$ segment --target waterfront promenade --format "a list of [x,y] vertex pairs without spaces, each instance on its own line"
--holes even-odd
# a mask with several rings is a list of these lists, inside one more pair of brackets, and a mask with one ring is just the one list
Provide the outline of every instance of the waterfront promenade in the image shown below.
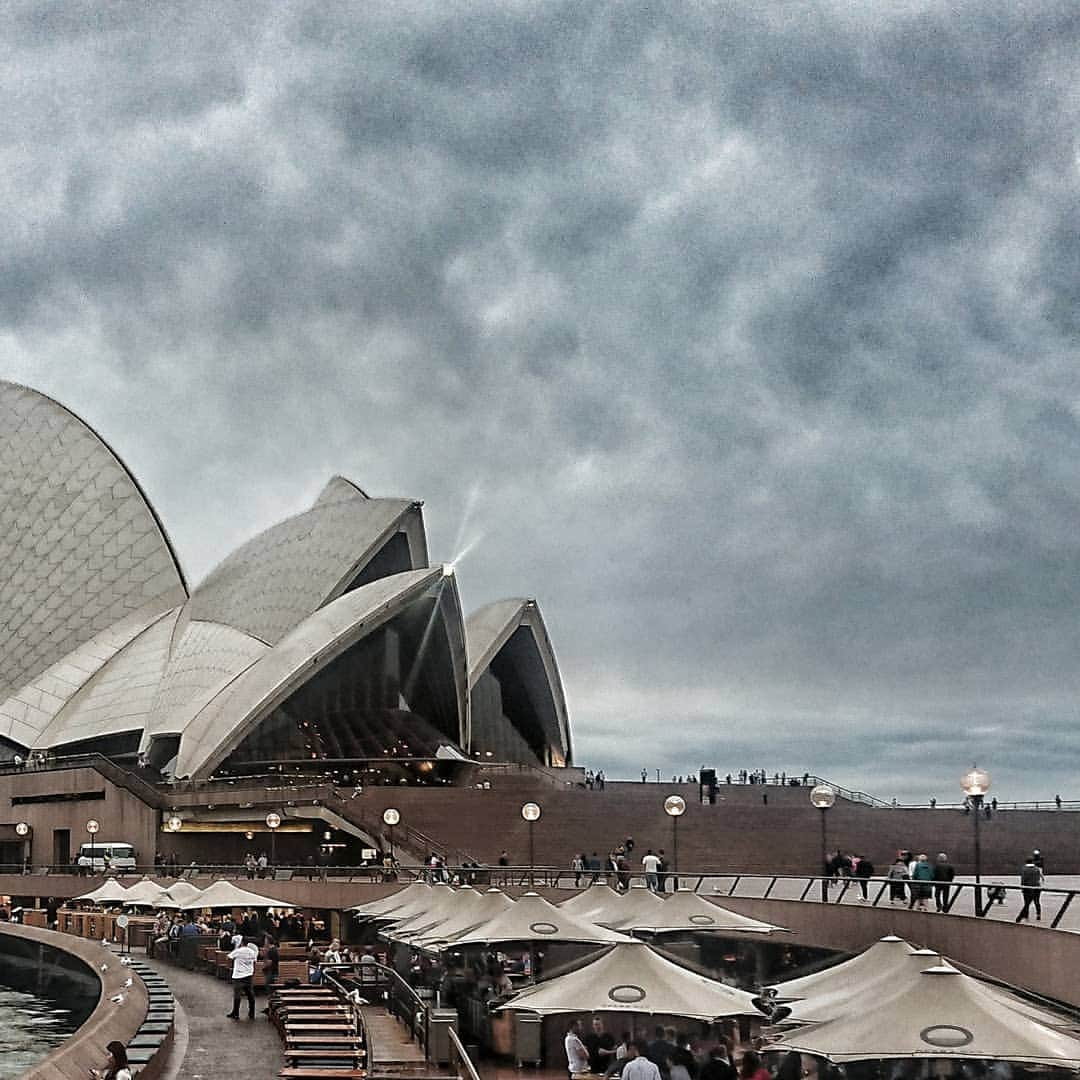
[[[285,1065],[278,1031],[263,1013],[257,1012],[255,1020],[232,1021],[226,1017],[232,1002],[230,984],[151,958],[145,961],[168,982],[176,1002],[175,1036],[159,1080],[271,1080]],[[265,998],[259,997],[257,1002],[260,1009],[265,1005]]]

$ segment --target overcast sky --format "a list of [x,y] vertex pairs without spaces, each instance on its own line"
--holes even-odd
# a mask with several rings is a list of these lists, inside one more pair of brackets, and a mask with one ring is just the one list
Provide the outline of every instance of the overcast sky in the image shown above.
[[147,488],[194,582],[248,535],[305,506],[335,471],[375,494],[423,498],[433,559],[455,559],[467,609],[509,594],[537,596],[561,661],[581,763],[617,776],[684,773],[702,764],[815,772],[884,797],[951,799],[972,760],[990,769],[1000,799],[1080,795],[1080,143],[1080,7],[1073,3],[751,1],[722,4],[484,2],[121,4],[35,1],[5,6],[0,73],[0,375],[54,394],[108,438]]

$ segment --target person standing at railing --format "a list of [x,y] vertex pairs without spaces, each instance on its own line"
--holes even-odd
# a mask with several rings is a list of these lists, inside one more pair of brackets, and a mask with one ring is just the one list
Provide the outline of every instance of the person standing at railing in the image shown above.
[[955,876],[955,870],[948,859],[947,853],[941,852],[937,856],[933,870],[935,909],[939,912],[947,911],[950,886]]
[[1020,872],[1020,881],[1024,903],[1023,908],[1016,918],[1017,923],[1028,918],[1031,906],[1035,908],[1037,922],[1041,920],[1041,891],[1044,881],[1043,870],[1033,861],[1037,852],[1028,858]]
[[890,903],[904,903],[906,896],[906,882],[909,878],[908,865],[902,853],[898,853],[897,857],[888,872],[890,895]]
[[860,899],[863,903],[868,901],[868,881],[874,875],[875,869],[873,862],[865,855],[859,855],[855,857],[853,874],[857,880],[860,891]]

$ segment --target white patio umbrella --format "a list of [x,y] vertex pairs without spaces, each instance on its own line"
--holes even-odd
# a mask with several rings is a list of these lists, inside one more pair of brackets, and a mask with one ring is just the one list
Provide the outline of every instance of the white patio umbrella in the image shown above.
[[786,1026],[804,1023],[820,1023],[843,1016],[862,1007],[862,1002],[867,999],[875,1001],[892,996],[914,980],[919,980],[923,971],[942,962],[940,955],[930,949],[917,949],[905,955],[893,957],[888,965],[882,964],[876,970],[864,968],[855,976],[845,982],[833,981],[819,993],[813,992],[806,997],[789,1003],[789,1011],[778,1022]]
[[123,902],[124,906],[139,907],[179,907],[179,903],[170,896],[166,888],[146,876],[127,889]]
[[915,946],[894,935],[888,935],[854,957],[818,972],[792,980],[775,984],[767,989],[774,991],[777,1000],[788,1001],[825,993],[835,988],[845,988],[864,978],[875,978],[880,971],[892,968],[904,957],[915,951]]
[[455,947],[473,944],[491,944],[507,942],[552,941],[606,944],[626,943],[633,939],[600,926],[583,921],[556,907],[534,892],[527,892],[517,902],[487,922],[458,936],[453,943]]
[[390,923],[382,932],[384,937],[400,940],[407,940],[419,933],[433,928],[449,919],[454,911],[459,891],[444,883],[436,883],[432,889],[428,904],[403,918]]
[[181,904],[181,910],[194,910],[206,908],[281,908],[294,906],[289,902],[275,899],[242,889],[225,880],[218,880],[201,892],[199,896]]
[[398,917],[414,909],[419,909],[417,905],[430,904],[430,896],[433,886],[426,882],[414,882],[388,896],[356,905],[348,910],[361,919],[368,919]]
[[477,901],[466,904],[465,909],[453,919],[434,928],[421,936],[415,943],[428,950],[437,952],[455,947],[458,938],[483,925],[514,905],[515,901],[500,889],[492,887],[480,894]]
[[173,900],[178,902],[181,906],[186,902],[200,895],[202,890],[185,880],[180,880],[168,887],[167,893]]
[[658,934],[695,931],[716,931],[767,934],[783,930],[783,928],[725,909],[689,890],[680,890],[658,905],[633,912],[629,918],[612,925],[621,930],[640,930]]
[[633,940],[612,948],[603,955],[574,971],[545,980],[510,998],[497,1008],[536,1012],[541,1015],[598,1011],[676,1016],[712,1022],[723,1017],[758,1014],[752,1003],[752,995],[684,968],[656,952],[643,942]]
[[944,963],[923,970],[918,979],[909,981],[898,993],[879,999],[866,998],[861,1009],[825,1023],[807,1025],[768,1045],[765,1050],[794,1050],[828,1058],[835,1063],[875,1059],[916,1058],[992,1059],[1071,1068],[1080,1067],[1080,1039],[1044,1024],[1006,1003],[992,988]]
[[618,914],[628,912],[623,895],[609,886],[596,884],[555,905],[561,910],[589,922],[606,922]]
[[119,904],[127,897],[127,891],[124,886],[114,879],[109,879],[96,889],[75,899],[79,901],[84,901],[101,904]]

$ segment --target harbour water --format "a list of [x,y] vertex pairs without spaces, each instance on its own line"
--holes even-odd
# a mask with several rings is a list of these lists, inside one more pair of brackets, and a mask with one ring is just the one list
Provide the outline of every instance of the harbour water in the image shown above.
[[56,1002],[14,989],[0,985],[0,1080],[12,1080],[28,1069],[66,1039],[78,1027],[78,1020],[71,1010],[62,1007]]

